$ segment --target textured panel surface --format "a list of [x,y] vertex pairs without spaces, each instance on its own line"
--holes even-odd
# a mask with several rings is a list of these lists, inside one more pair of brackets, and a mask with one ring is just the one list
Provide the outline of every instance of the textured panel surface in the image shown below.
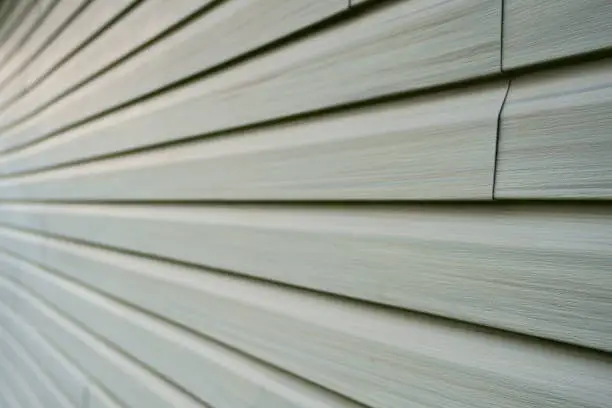
[[0,300],[7,296],[15,296],[19,302],[19,313],[20,317],[36,327],[39,332],[59,346],[63,352],[71,355],[91,374],[97,377],[100,382],[108,388],[113,390],[118,398],[127,406],[137,408],[165,408],[169,407],[202,408],[202,405],[124,355],[97,338],[88,333],[35,297],[25,292],[13,283],[1,278],[0,283]]
[[30,61],[37,56],[40,51],[44,52],[44,47],[54,40],[63,28],[66,28],[66,22],[83,7],[88,4],[87,0],[63,0],[58,2],[56,6],[52,8],[49,14],[41,23],[30,39],[6,65],[0,70],[0,105],[2,105],[24,90],[23,88],[16,85],[17,81],[11,82],[15,75],[25,68]]
[[[114,24],[64,64],[37,87],[35,91],[27,94],[9,108],[3,118],[2,126],[9,126],[16,120],[21,119],[41,107],[73,86],[77,85],[89,77],[166,30],[205,5],[212,0],[174,0],[170,2],[163,0],[153,0],[142,2],[122,18],[118,23]],[[122,10],[129,4],[127,0],[121,0],[118,2],[99,1],[96,3],[106,3],[105,9],[107,18]],[[106,23],[107,19],[101,20],[99,15],[89,14],[95,11],[92,9],[84,18],[87,26],[81,28],[88,32],[98,30],[100,26],[92,26],[93,22]],[[24,130],[28,136],[32,132],[37,136],[43,129],[44,124],[35,122],[35,126],[28,121],[15,128]],[[4,146],[5,139],[11,135],[14,129],[0,138],[0,146]],[[81,41],[87,37],[80,33],[76,33]]]
[[[540,206],[465,206],[458,208],[444,206],[366,209],[257,206],[222,207],[218,206],[181,207],[47,205],[35,206],[3,205],[0,211],[4,223],[176,259],[320,290],[477,322],[610,350],[610,299],[606,295],[612,287],[609,271],[612,265],[612,219],[607,207]],[[34,259],[44,250],[35,244],[24,246],[23,255]],[[10,246],[12,240],[8,237],[2,245]]]
[[[404,407],[419,402],[431,407],[454,406],[488,407],[492,405],[511,407],[556,407],[559,401],[573,406],[598,407],[610,398],[607,387],[610,361],[583,353],[566,354],[564,350],[548,346],[546,355],[541,354],[541,345],[520,339],[505,338],[493,333],[469,330],[464,327],[438,323],[419,318],[411,318],[361,306],[359,311],[342,302],[320,298],[307,299],[295,294],[286,298],[265,296],[259,299],[268,307],[284,305],[285,314],[295,314],[285,319],[277,312],[258,321],[255,314],[243,310],[236,317],[231,314],[232,304],[227,305],[226,319],[217,317],[205,323],[206,310],[213,314],[215,307],[200,308],[200,325],[233,341],[251,352],[291,369],[295,369],[331,388],[346,392],[373,407]],[[33,291],[94,330],[103,330],[115,339],[122,338],[123,345],[134,341],[131,351],[145,353],[148,348],[166,357],[165,349],[156,344],[156,335],[163,336],[163,329],[151,321],[143,326],[152,332],[140,341],[135,328],[139,326],[134,314],[99,295],[38,269],[25,265],[12,270]],[[168,357],[172,365],[186,369],[188,363]],[[446,381],[445,377],[451,368],[456,374],[453,381]],[[118,319],[129,319],[131,315],[134,319],[131,325],[122,324]],[[232,292],[237,299],[249,289]],[[242,321],[237,329],[232,330],[231,321]],[[115,308],[114,319],[105,315]],[[294,325],[297,318],[305,319],[305,323]],[[185,344],[177,350],[194,350]],[[272,334],[273,341],[265,340],[266,333]],[[581,373],[580,379],[574,376],[575,369]],[[459,353],[471,349],[478,353]],[[152,362],[156,358],[149,356],[147,361]],[[302,332],[292,332],[300,327]],[[418,366],[418,371],[409,369]]]
[[509,95],[502,114],[495,196],[501,198],[612,198],[612,60],[584,66],[573,67],[557,72],[547,72],[518,79],[512,82]]
[[[0,181],[0,193],[4,198],[130,200],[134,199],[161,200],[236,199],[380,199],[435,198],[491,199],[498,115],[507,86],[501,83],[497,85],[471,89],[467,92],[446,92],[398,103],[381,104],[374,108],[352,110],[348,112],[223,136],[178,146],[27,176]],[[84,139],[75,147],[55,139],[0,160],[0,172],[11,173],[59,164],[102,151],[108,139]]]
[[563,0],[551,1],[529,0],[505,0],[504,27],[504,38],[503,67],[507,69],[605,49],[612,48],[612,3],[608,0]]
[[[481,0],[435,1],[415,0],[390,3],[363,18],[353,19],[286,47],[282,47],[196,83],[159,96],[93,123],[84,137],[108,139],[101,132],[113,134],[118,137],[107,141],[107,151],[111,152],[184,137],[207,133],[398,92],[419,89],[499,72],[501,1]],[[44,112],[40,118],[35,117],[12,129],[0,138],[0,151],[29,143],[50,133],[62,119],[54,115],[45,117]],[[41,90],[38,97],[43,99],[46,92]],[[115,129],[121,125],[121,133]]]

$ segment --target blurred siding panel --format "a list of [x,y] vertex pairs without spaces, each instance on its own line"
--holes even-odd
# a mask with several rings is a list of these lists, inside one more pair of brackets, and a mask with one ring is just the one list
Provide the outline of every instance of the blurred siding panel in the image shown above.
[[[0,162],[0,401],[9,408],[244,408],[565,407],[602,408],[612,402],[612,208],[610,204],[610,60],[606,59],[607,4],[592,0],[581,8],[566,0],[554,6],[521,0],[381,0],[377,1],[185,0],[64,0],[8,3],[0,12]],[[549,24],[546,10],[564,20],[575,17],[576,24]]]

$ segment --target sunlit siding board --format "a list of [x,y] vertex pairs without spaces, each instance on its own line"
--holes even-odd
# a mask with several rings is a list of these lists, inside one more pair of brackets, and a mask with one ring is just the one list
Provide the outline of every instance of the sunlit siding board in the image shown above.
[[[99,132],[117,133],[111,129],[119,124],[128,128],[130,137],[100,138],[106,140],[105,151],[109,153],[160,142],[213,132],[394,93],[420,89],[493,74],[499,71],[501,1],[483,0],[437,1],[416,0],[391,3],[359,18],[352,19],[265,54],[213,76],[122,110],[118,114],[103,118],[103,123],[89,125],[99,130],[88,133],[88,137],[99,138]],[[0,140],[1,151],[29,143],[47,135],[62,122],[61,117],[42,114],[9,130]],[[47,91],[40,90],[37,97],[42,99]]]
[[[442,92],[422,97],[298,121],[172,147],[37,174],[0,180],[0,195],[6,199],[173,200],[232,199],[242,200],[383,199],[491,199],[498,114],[507,88],[507,83],[500,82],[493,85],[472,88],[465,92]],[[75,146],[50,142],[28,150],[22,154],[0,160],[2,170],[9,173],[55,165],[78,158],[104,146],[105,138],[83,139]]]
[[501,118],[499,149],[495,194],[496,198],[581,199],[611,199],[612,193],[612,60],[604,60],[585,65],[577,65],[558,71],[544,72],[513,80]]

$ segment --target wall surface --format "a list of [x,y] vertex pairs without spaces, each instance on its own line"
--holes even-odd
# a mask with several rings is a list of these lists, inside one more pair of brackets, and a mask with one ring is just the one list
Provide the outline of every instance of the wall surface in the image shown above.
[[0,408],[278,408],[282,407],[377,408],[612,408],[612,156],[612,3],[608,0],[144,0],[4,0],[0,8]]

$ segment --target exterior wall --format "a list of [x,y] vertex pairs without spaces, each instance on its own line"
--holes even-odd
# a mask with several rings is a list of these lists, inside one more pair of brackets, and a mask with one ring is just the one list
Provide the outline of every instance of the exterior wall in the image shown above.
[[78,408],[471,407],[612,407],[612,196],[612,49],[612,2],[605,0],[393,0],[146,0],[12,0],[0,5],[0,402],[2,408]]

